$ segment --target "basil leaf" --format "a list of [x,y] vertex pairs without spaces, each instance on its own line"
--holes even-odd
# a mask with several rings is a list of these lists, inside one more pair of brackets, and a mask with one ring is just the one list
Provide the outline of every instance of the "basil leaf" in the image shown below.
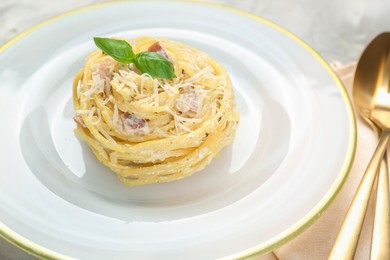
[[125,64],[133,62],[134,57],[135,55],[133,51],[132,47],[127,41],[123,40],[119,40],[107,38],[104,38],[94,37],[94,41],[97,47],[117,61]]
[[123,40],[119,40],[108,38],[104,38],[94,37],[94,41],[97,47],[117,61],[126,64],[130,63],[134,63],[137,68],[143,73],[148,73],[151,77],[156,78],[175,78],[176,76],[174,73],[172,64],[168,60],[158,53],[145,51],[137,54],[134,54],[132,47],[127,41]]
[[176,78],[176,75],[174,73],[172,64],[160,54],[153,52],[139,52],[135,57],[133,62],[139,70],[143,73],[147,73],[154,78]]

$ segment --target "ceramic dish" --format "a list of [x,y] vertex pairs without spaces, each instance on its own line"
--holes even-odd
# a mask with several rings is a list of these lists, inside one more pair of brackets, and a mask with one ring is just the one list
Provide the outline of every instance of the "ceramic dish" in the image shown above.
[[[356,132],[353,112],[346,91],[324,60],[303,42],[288,32],[265,20],[237,10],[217,5],[178,1],[136,1],[112,3],[85,8],[50,20],[30,30],[3,46],[0,53],[0,106],[2,125],[0,132],[2,139],[0,150],[0,232],[3,237],[25,250],[43,258],[120,259],[196,259],[233,258],[265,253],[282,244],[300,232],[317,218],[336,195],[347,175],[353,159],[356,142]],[[164,37],[179,41],[205,51],[223,64],[231,75],[237,99],[237,106],[241,119],[234,143],[229,147],[203,171],[185,179],[168,183],[128,188],[117,180],[115,175],[97,161],[89,149],[73,132],[71,89],[73,77],[81,67],[87,54],[95,48],[92,38],[98,36],[134,38],[141,35]]]

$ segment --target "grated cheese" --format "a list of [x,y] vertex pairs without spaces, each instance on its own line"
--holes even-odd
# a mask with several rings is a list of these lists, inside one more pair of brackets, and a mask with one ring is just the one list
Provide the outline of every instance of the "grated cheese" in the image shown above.
[[[92,109],[90,111],[88,115],[88,119],[91,123],[93,125],[97,125],[99,124],[101,120],[101,116],[100,109],[96,109],[96,107],[92,107]],[[96,111],[97,116],[97,120],[94,120],[94,115]]]
[[118,108],[116,104],[115,103],[114,108],[113,120],[113,124],[117,129],[118,127],[118,120],[119,116],[118,115]]
[[77,115],[88,114],[90,113],[90,110],[84,109],[77,109],[79,110],[75,110],[75,111]]
[[155,78],[153,81],[154,86],[153,84],[153,88],[154,92],[155,106],[157,107],[159,106],[158,87],[159,85],[157,80]]

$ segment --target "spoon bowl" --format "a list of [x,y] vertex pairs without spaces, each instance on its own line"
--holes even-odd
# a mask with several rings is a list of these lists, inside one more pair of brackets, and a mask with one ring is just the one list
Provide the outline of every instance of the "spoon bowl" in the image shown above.
[[363,53],[360,59],[355,73],[353,91],[353,98],[355,105],[363,119],[370,125],[373,123],[382,129],[390,127],[389,113],[390,109],[390,96],[388,91],[390,76],[390,57],[389,53],[390,47],[390,33],[386,32],[379,35],[371,42]]

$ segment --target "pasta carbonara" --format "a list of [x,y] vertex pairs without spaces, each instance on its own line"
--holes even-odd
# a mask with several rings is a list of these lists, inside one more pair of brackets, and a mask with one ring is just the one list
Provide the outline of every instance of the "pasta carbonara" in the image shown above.
[[141,74],[134,64],[122,64],[100,50],[93,51],[87,58],[84,66],[75,77],[73,87],[73,97],[75,112],[74,120],[77,125],[75,131],[92,149],[98,160],[115,172],[121,181],[128,185],[136,185],[166,182],[182,178],[201,170],[216,157],[222,148],[232,143],[239,118],[235,108],[235,99],[231,82],[226,70],[217,62],[203,52],[175,41],[145,37],[139,37],[130,42],[135,53],[146,51],[159,53],[171,62],[176,78],[165,79],[152,77],[146,73]]

